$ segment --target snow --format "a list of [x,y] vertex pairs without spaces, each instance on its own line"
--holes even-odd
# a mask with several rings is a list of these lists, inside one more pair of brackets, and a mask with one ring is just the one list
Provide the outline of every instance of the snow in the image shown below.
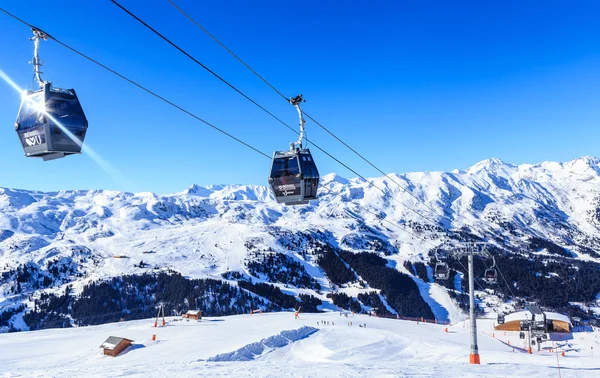
[[225,353],[209,358],[208,361],[218,362],[227,361],[247,361],[255,359],[277,348],[281,348],[289,344],[303,339],[318,331],[315,327],[303,326],[296,330],[291,330],[283,331],[276,335],[245,346],[233,352]]
[[509,314],[508,313],[505,317],[505,322],[517,321],[526,320],[530,320],[532,316],[531,312],[527,311],[520,311]]
[[[591,356],[592,349],[600,350],[600,338],[597,332],[574,333],[562,339],[556,334],[552,335],[554,341],[544,343],[542,352],[525,353],[517,332],[495,332],[491,320],[478,320],[478,343],[482,365],[468,364],[470,342],[468,321],[449,326],[355,315],[346,319],[335,312],[316,314],[302,314],[296,320],[293,313],[270,313],[205,319],[199,322],[190,322],[168,317],[166,327],[152,328],[153,319],[107,324],[99,326],[4,334],[0,334],[0,376],[60,376],[79,377],[102,376],[160,377],[169,376],[252,377],[256,376],[279,377],[286,375],[327,377],[358,376],[493,377],[522,376],[557,377],[557,353],[550,353],[548,348],[556,344],[562,377],[600,377],[600,366],[596,357]],[[113,333],[137,341],[117,357],[104,356],[98,345]],[[323,320],[336,325],[320,325]],[[157,341],[151,341],[154,333]]]
[[109,350],[115,349],[117,345],[109,343],[110,342],[106,342],[102,344],[101,347],[102,348],[107,349],[111,349]]
[[[62,259],[75,273],[61,275],[47,291],[63,292],[70,283],[76,296],[87,283],[126,274],[154,273],[174,270],[189,278],[207,278],[222,279],[225,272],[237,271],[247,276],[247,263],[262,258],[261,253],[281,252],[300,264],[323,288],[321,292],[279,285],[289,294],[306,293],[324,299],[333,286],[311,255],[304,256],[294,243],[296,235],[324,231],[319,237],[322,241],[354,251],[368,250],[365,240],[380,239],[398,263],[395,268],[401,270],[403,261],[422,261],[434,247],[443,244],[449,248],[455,243],[437,228],[420,230],[418,226],[448,226],[456,230],[466,226],[471,233],[487,239],[509,253],[528,248],[528,235],[550,240],[574,253],[577,259],[600,261],[597,257],[585,253],[585,248],[600,250],[600,219],[596,219],[595,211],[600,205],[600,159],[585,157],[570,162],[512,165],[497,159],[485,160],[468,169],[452,172],[414,172],[370,179],[376,186],[390,189],[384,194],[363,179],[345,179],[335,174],[323,175],[320,199],[302,207],[287,207],[275,203],[267,186],[237,185],[192,186],[176,194],[126,193],[104,190],[84,190],[47,193],[36,191],[0,188],[0,273],[29,262],[44,270],[49,262]],[[428,266],[429,282],[417,281],[421,295],[432,307],[437,318],[460,322],[463,316],[443,290],[435,284]],[[0,281],[0,309],[30,303],[27,297],[37,298],[41,293],[23,285],[23,293],[15,294],[12,282]],[[27,330],[20,313],[11,320],[12,326]],[[369,213],[366,209],[380,215],[399,227],[394,227]],[[260,249],[250,251],[245,244],[257,240]],[[341,290],[353,295],[366,290],[349,287]],[[463,291],[460,274],[454,281],[457,292]],[[536,254],[541,258],[552,257],[546,249]],[[504,221],[515,228],[514,232],[501,226]],[[415,196],[423,201],[434,213],[415,200]],[[486,296],[483,301],[500,307]],[[329,301],[322,308],[335,308]],[[390,178],[408,189],[400,189]],[[326,191],[343,194],[341,198]],[[445,213],[452,221],[442,218]]]

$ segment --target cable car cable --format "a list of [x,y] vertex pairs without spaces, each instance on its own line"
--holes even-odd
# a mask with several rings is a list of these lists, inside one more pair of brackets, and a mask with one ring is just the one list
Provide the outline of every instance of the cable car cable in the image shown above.
[[[270,160],[271,156],[261,151],[229,133],[226,132],[212,124],[211,124],[192,113],[177,105],[163,97],[121,74],[70,46],[47,33],[46,35],[60,45],[66,48],[106,70],[165,102],[179,110],[187,114],[219,131],[223,134],[251,149],[261,155]],[[413,236],[419,238],[419,236],[386,219],[382,218],[379,214],[374,211],[357,204],[358,207],[362,208],[367,212],[388,223],[400,230]],[[31,28],[35,27],[2,8],[0,8],[0,11],[10,16],[16,20]],[[330,193],[344,199],[343,195],[340,193],[336,193],[330,189],[325,187],[320,187]],[[423,239],[422,241],[435,247],[433,243]]]
[[[62,42],[44,31],[48,38],[53,40],[60,45],[101,67],[124,80],[132,84],[168,104],[192,117],[240,143],[266,157],[270,159],[270,156],[238,138],[185,109],[136,82],[119,73],[81,52]],[[42,30],[33,26],[7,11],[1,8],[0,11],[1,11],[27,26],[34,29]]]
[[[161,96],[147,88],[119,73],[105,65],[61,41],[44,31],[48,38],[53,40],[60,45],[75,53],[106,70],[141,89],[157,98],[181,111],[240,143],[267,158],[272,159],[269,155],[261,151],[240,139],[212,124],[204,120],[196,115]],[[357,205],[367,212],[388,223],[402,231],[418,238],[419,236],[386,219],[382,218],[379,214],[360,205]],[[383,191],[371,182],[322,149],[313,142],[313,145],[333,159],[381,191]],[[2,8],[0,8],[2,12],[32,29],[42,30],[28,23]],[[329,189],[322,187],[330,193],[343,198],[340,193],[335,193]],[[506,285],[512,293],[512,291],[502,273],[500,272]],[[434,247],[438,246],[424,239],[422,241]],[[406,207],[422,216],[424,216],[409,207]]]
[[[206,70],[214,76],[265,112],[292,131],[300,135],[300,133],[251,98],[208,67],[195,58],[190,54],[141,19],[133,13],[124,7],[115,0],[109,0],[137,21],[153,32],[162,39],[168,43],[187,57]],[[387,194],[386,191],[377,186],[373,182],[357,172],[322,148],[313,141],[309,141],[305,136],[304,138],[307,142],[311,142],[313,146],[314,146],[329,157],[380,191],[384,194]],[[416,210],[399,201],[392,194],[392,198],[406,208],[431,222],[433,220],[420,213]],[[289,98],[285,100],[289,103]],[[411,196],[416,197],[411,194]]]
[[[349,145],[327,128],[303,110],[302,113],[325,131],[343,145],[364,161],[399,187],[406,193],[422,204],[434,214],[448,220],[452,223],[452,219],[447,216],[439,213],[433,208],[420,199],[406,188],[400,184],[379,168],[373,163]],[[281,93],[278,89],[267,81],[264,77],[259,74],[238,56],[200,24],[191,16],[182,9],[172,0],[167,0],[170,4],[187,18],[230,54],[268,86],[272,89],[287,102],[288,100],[286,96]],[[110,0],[112,1],[118,5],[115,0]]]
[[[435,215],[447,220],[452,224],[453,220],[448,216],[439,213],[433,208],[396,181],[370,161],[327,128],[303,110],[302,113],[311,120],[368,164],[375,169],[424,206],[428,209]],[[182,9],[172,0],[168,0],[169,3],[224,49],[262,81],[273,90],[288,103],[289,99],[255,70],[200,24],[191,16]],[[313,143],[317,148],[360,177],[364,179],[363,177]],[[430,220],[422,214],[405,205],[403,205],[411,210],[425,219]],[[506,281],[498,268],[498,270],[502,277],[508,289],[512,294],[512,290]],[[256,103],[235,88],[234,89],[239,93],[251,101],[256,104]],[[165,38],[168,42],[181,51],[181,49]],[[141,22],[144,23],[127,10],[126,11]],[[283,122],[282,123],[295,132],[296,131]],[[219,76],[207,68],[211,73],[220,78]],[[110,0],[122,8],[116,1]],[[227,85],[231,86],[230,84],[221,78]],[[182,51],[185,55],[190,56],[186,52]],[[257,104],[261,109],[263,107]],[[309,142],[308,138],[304,138]],[[191,58],[195,61],[197,59]],[[206,67],[200,63],[204,67]]]
[[[64,43],[47,33],[49,39],[53,40],[62,46],[66,48],[101,67],[128,82],[149,93],[181,111],[197,119],[221,132],[225,135],[249,148],[270,160],[271,156],[246,143],[240,139],[205,121],[194,114],[175,104],[163,97],[119,73],[79,51]],[[381,218],[379,214],[358,204],[358,206],[364,209],[365,211],[374,215],[378,218],[391,224],[400,230],[413,236],[418,237],[417,235],[386,219]],[[0,11],[1,11],[27,26],[31,28],[35,28],[33,26],[0,7]],[[326,190],[331,194],[344,198],[340,193],[336,193],[325,187],[320,187],[325,190]],[[436,246],[430,242],[423,240],[425,242],[433,246]]]
[[184,11],[171,0],[168,0],[171,5],[180,12],[205,33],[223,48],[248,69],[268,86],[281,96],[284,100],[288,101],[288,98],[275,87],[272,85],[263,77],[246,63],[232,51],[229,49],[193,18]]
[[[433,208],[397,182],[370,161],[327,128],[303,110],[302,113],[320,127],[372,167],[389,179],[404,191],[436,215],[447,220],[452,224],[453,220],[448,216],[439,213]],[[213,35],[190,15],[181,8],[172,0],[167,0],[171,5],[200,29],[224,49],[249,70],[287,102],[288,98],[273,85],[257,72],[248,64],[238,56],[223,43]],[[498,270],[511,294],[514,294],[498,267]],[[428,220],[425,216],[415,211],[419,215]],[[356,172],[346,167],[346,168],[358,175]],[[315,145],[320,150],[324,152],[321,148]],[[334,158],[338,163],[343,164]],[[114,0],[110,0],[112,1],[118,5]],[[190,54],[184,53],[189,56]],[[175,47],[180,48],[174,45]]]

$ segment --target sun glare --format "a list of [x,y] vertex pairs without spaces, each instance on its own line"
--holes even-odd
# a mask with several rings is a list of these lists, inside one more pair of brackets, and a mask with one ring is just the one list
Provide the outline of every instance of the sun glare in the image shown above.
[[70,138],[81,147],[83,152],[88,156],[117,183],[122,186],[129,188],[133,188],[134,184],[123,175],[120,171],[115,168],[91,148],[87,142],[84,146],[83,142],[72,133],[60,122],[48,112],[43,102],[37,102],[26,96],[27,91],[19,87],[4,71],[0,70],[0,77],[16,91],[21,95],[22,100],[25,99],[31,103],[38,112],[42,113],[56,125]]

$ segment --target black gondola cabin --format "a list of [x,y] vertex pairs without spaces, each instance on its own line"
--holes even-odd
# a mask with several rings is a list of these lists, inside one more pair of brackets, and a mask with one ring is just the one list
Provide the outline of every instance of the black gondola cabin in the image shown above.
[[271,172],[268,180],[277,202],[289,205],[297,205],[308,204],[309,200],[313,200],[317,198],[317,192],[319,180],[319,173],[311,154],[308,149],[297,149],[292,151],[276,151],[273,156]]
[[445,280],[449,279],[450,271],[448,266],[446,263],[438,262],[437,264],[436,262],[434,274],[436,279],[439,280]]
[[88,125],[85,115],[74,89],[65,89],[53,88],[50,82],[45,82],[42,89],[35,91],[29,91],[24,94],[16,121],[15,128],[27,157],[41,157],[45,160],[50,160],[62,158],[68,155],[80,153],[82,148]]

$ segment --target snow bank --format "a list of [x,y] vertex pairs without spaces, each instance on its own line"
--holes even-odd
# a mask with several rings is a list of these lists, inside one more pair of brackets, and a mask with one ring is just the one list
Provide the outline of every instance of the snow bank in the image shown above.
[[284,347],[291,343],[301,340],[317,332],[317,328],[306,326],[299,328],[300,329],[283,331],[278,334],[247,345],[233,352],[220,354],[206,360],[209,361],[214,362],[235,361],[250,361],[275,349]]

